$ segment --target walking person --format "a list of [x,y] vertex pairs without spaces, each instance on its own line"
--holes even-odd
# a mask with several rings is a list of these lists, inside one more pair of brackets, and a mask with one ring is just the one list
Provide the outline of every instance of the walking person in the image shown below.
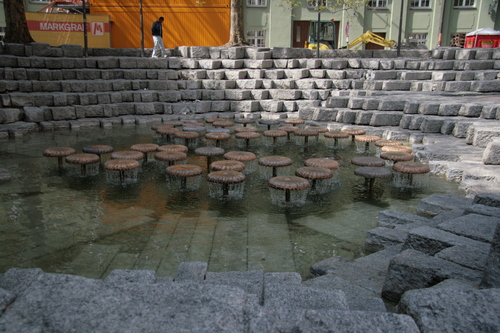
[[152,28],[152,33],[154,44],[152,55],[153,58],[162,57],[167,57],[167,53],[163,43],[162,36],[162,24],[164,20],[164,17],[160,17],[158,20],[153,23]]

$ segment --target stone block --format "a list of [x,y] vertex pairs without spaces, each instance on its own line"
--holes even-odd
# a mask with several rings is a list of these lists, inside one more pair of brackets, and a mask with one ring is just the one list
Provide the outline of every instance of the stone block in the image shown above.
[[25,107],[24,109],[23,107],[24,113],[25,121],[30,122],[41,122],[45,120],[44,117],[44,113],[42,109],[38,107]]
[[398,81],[394,81],[390,80],[392,81],[384,81],[382,86],[382,90],[387,91],[409,91],[411,87],[411,82],[406,82],[408,81],[402,82]]
[[379,212],[377,219],[377,225],[383,227],[390,228],[394,228],[407,225],[409,224],[416,223],[423,225],[432,225],[436,223],[429,219],[422,216],[412,214],[389,209]]
[[337,116],[337,110],[335,109],[329,108],[318,107],[312,109],[314,110],[312,115],[309,119],[316,121],[327,122],[335,121],[335,120]]
[[398,301],[405,292],[416,289],[427,288],[432,286],[446,279],[452,278],[477,283],[481,277],[481,272],[467,268],[445,260],[427,255],[419,251],[408,249],[393,257],[388,268],[382,291],[382,296],[393,301]]
[[488,255],[484,272],[480,285],[481,288],[500,288],[500,225],[498,225],[496,229],[493,237],[493,241]]
[[484,290],[466,290],[458,288],[431,288],[433,289],[413,290],[404,294],[398,306],[398,312],[406,314],[413,318],[421,332],[444,332],[448,333],[457,332],[492,332],[500,330],[500,323],[498,320],[498,311],[500,311],[500,302],[498,301],[500,294],[500,290],[496,289]]
[[403,112],[391,111],[382,111],[380,112],[374,112],[371,118],[370,124],[368,125],[373,126],[399,126],[401,120],[403,116]]
[[236,102],[224,101],[212,101],[211,104],[212,111],[217,112],[227,112],[231,110],[231,104]]
[[362,125],[369,125],[373,116],[374,112],[368,111],[360,111],[356,113],[356,115],[355,124]]
[[251,271],[244,271],[222,272],[206,272],[206,278],[202,283],[210,284],[223,285],[240,288],[249,294],[253,294],[258,296],[261,303],[262,301],[262,296],[264,281],[264,275],[263,271],[259,270],[255,270]]
[[234,112],[254,112],[259,111],[259,107],[260,107],[259,101],[234,101],[232,102],[231,103],[230,110]]
[[224,60],[223,58],[222,63],[222,67],[226,69],[237,69],[242,68],[244,63],[243,60],[238,60],[232,59]]
[[354,124],[356,120],[358,112],[348,109],[337,109],[336,123],[337,122],[347,124]]
[[482,193],[477,195],[476,195],[473,200],[473,204],[478,204],[493,207],[500,208],[500,195],[489,193]]
[[265,69],[272,68],[274,62],[270,59],[244,59],[244,66],[245,68],[254,69]]
[[205,262],[184,262],[179,265],[177,275],[174,280],[176,283],[183,282],[199,282],[204,281],[206,277],[208,264]]
[[460,109],[459,112],[459,116],[470,117],[479,117],[481,114],[482,109],[482,105],[474,104],[462,104]]
[[9,291],[15,295],[19,295],[23,293],[43,272],[40,268],[22,269],[18,268],[11,268],[4,273],[0,275],[0,288]]
[[482,271],[485,267],[488,254],[488,252],[479,251],[475,248],[470,247],[461,245],[462,246],[455,246],[448,248],[436,253],[435,257],[443,259],[471,269]]
[[482,125],[484,126],[475,126],[472,130],[472,142],[471,142],[473,146],[482,148],[486,148],[493,139],[500,138],[500,128],[497,129],[492,127]]
[[477,204],[473,204],[471,205],[466,207],[465,210],[465,214],[469,214],[473,213],[478,214],[500,218],[500,208],[496,207],[486,206],[488,205]]
[[236,80],[235,83],[237,88],[240,89],[258,89],[262,88],[263,82],[262,80],[256,79],[257,80],[251,79],[248,79],[244,80]]
[[475,81],[471,83],[471,87],[470,89],[471,91],[482,92],[496,92],[500,91],[500,82],[497,80],[490,80],[488,81]]
[[273,90],[269,90],[269,94],[272,99],[279,100],[296,100],[301,98],[303,93],[299,90],[295,90],[275,89],[271,89]]
[[444,118],[428,116],[423,119],[423,120],[420,126],[420,130],[424,133],[440,133],[444,122]]
[[453,233],[434,228],[427,226],[421,226],[410,231],[404,245],[404,249],[412,249],[431,255],[433,255],[445,249],[453,246],[462,245],[477,249],[478,251],[487,252],[489,248],[489,244],[484,242],[474,240],[467,237],[459,236]]
[[419,114],[430,115],[437,115],[439,110],[440,105],[439,103],[429,102],[424,102],[420,104],[418,111]]
[[381,100],[378,106],[378,110],[385,111],[404,111],[405,107],[407,103],[406,101],[390,100]]
[[229,48],[226,48],[221,51],[221,56],[222,58],[235,59],[243,59],[245,56],[245,48],[243,47],[233,47]]
[[289,285],[277,283],[268,283],[264,289],[264,306],[268,308],[284,308],[307,309],[326,309],[347,310],[348,306],[347,301],[343,292],[339,290],[326,291],[294,284]]
[[309,69],[306,69],[302,68],[300,69],[290,69],[284,70],[285,76],[286,78],[291,79],[299,79],[308,78],[309,76]]
[[251,99],[251,94],[250,90],[226,90],[225,93],[225,99],[230,100],[247,100]]
[[282,112],[283,110],[283,101],[273,100],[260,100],[259,102],[260,106],[260,110],[270,112]]
[[377,251],[381,250],[400,244],[404,243],[408,235],[408,231],[396,228],[392,229],[383,227],[378,227],[368,231],[366,235],[365,244],[365,248],[371,251]]
[[73,120],[77,118],[76,113],[75,107],[65,106],[67,107],[54,107],[50,108],[51,112],[51,120],[57,121],[62,120]]
[[437,228],[462,236],[477,240],[483,242],[492,242],[495,229],[500,222],[499,218],[471,213],[454,219],[449,220],[438,225]]

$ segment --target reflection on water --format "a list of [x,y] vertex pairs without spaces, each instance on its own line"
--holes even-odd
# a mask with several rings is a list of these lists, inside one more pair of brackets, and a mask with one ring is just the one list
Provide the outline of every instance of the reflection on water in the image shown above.
[[[333,190],[309,195],[303,205],[273,205],[267,182],[257,167],[255,172],[246,174],[243,195],[224,200],[209,194],[209,184],[203,178],[197,191],[182,190],[169,185],[163,170],[154,159],[141,166],[137,183],[120,185],[108,182],[102,168],[98,176],[83,178],[67,169],[57,170],[57,160],[41,155],[46,148],[54,146],[70,146],[80,152],[83,146],[100,144],[111,145],[117,150],[127,150],[132,144],[149,143],[165,144],[147,125],[135,127],[94,128],[85,130],[38,133],[2,142],[0,146],[0,167],[10,169],[12,181],[0,185],[0,273],[12,267],[39,267],[48,272],[76,274],[94,278],[106,277],[112,269],[154,269],[159,276],[175,276],[179,263],[186,261],[208,261],[210,271],[254,270],[275,271],[298,271],[305,277],[311,264],[332,256],[340,255],[353,259],[366,254],[363,248],[366,231],[375,227],[378,211],[392,209],[414,213],[419,200],[434,193],[458,193],[457,185],[432,176],[428,187],[405,189],[391,185],[390,181],[377,181],[373,193],[368,193],[362,179],[353,175],[354,167],[350,165],[350,159],[357,154],[354,143],[342,150],[326,147],[323,138],[308,145],[296,145],[295,139],[274,148],[254,141],[249,149],[259,157],[274,155],[288,156],[294,160],[290,175],[310,157],[335,158],[341,164]],[[206,171],[206,161],[191,150],[188,154],[188,163],[199,165]],[[241,149],[233,139],[222,144],[226,151]],[[201,145],[214,144],[203,141]]]

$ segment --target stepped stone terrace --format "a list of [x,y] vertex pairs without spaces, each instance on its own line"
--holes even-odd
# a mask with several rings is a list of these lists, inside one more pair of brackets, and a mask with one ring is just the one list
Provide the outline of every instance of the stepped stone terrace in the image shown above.
[[331,331],[350,332],[491,332],[500,330],[499,310],[500,276],[499,254],[500,234],[500,49],[474,49],[440,48],[433,50],[402,50],[400,58],[395,51],[369,51],[329,50],[316,53],[308,49],[258,48],[179,47],[170,51],[167,59],[141,58],[141,51],[129,49],[90,49],[86,58],[82,47],[71,45],[57,47],[36,43],[30,45],[6,44],[0,50],[0,140],[14,140],[31,132],[165,122],[180,119],[203,119],[211,117],[277,120],[300,118],[310,125],[324,126],[331,130],[350,128],[364,129],[367,134],[411,142],[418,161],[429,164],[432,172],[460,183],[465,195],[435,195],[421,201],[413,214],[387,210],[379,212],[377,227],[367,233],[366,247],[379,251],[353,261],[338,256],[310,265],[311,278],[304,282],[297,273],[265,273],[261,271],[209,273],[205,262],[181,263],[176,277],[157,277],[154,271],[114,271],[104,280],[45,273],[38,269],[11,269],[0,275],[0,331],[15,332],[46,330],[52,332],[150,331],[163,330],[253,332]]

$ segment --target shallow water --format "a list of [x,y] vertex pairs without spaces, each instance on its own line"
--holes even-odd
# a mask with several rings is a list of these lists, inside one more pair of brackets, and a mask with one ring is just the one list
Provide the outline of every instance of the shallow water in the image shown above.
[[[264,140],[252,141],[249,150],[258,156],[281,155],[291,157],[295,164],[288,171],[290,175],[309,157],[335,158],[341,165],[335,187],[326,194],[307,195],[305,203],[286,205],[282,202],[274,203],[262,170],[247,174],[242,197],[226,199],[209,195],[209,186],[203,176],[197,191],[183,191],[170,186],[159,163],[152,158],[140,168],[137,183],[124,185],[109,183],[102,168],[98,176],[82,177],[67,165],[62,172],[57,169],[57,159],[44,157],[41,152],[51,146],[70,146],[80,152],[83,146],[99,144],[111,145],[116,150],[127,150],[134,143],[152,143],[165,144],[165,140],[155,134],[147,124],[133,127],[116,126],[110,129],[95,128],[30,134],[0,143],[0,167],[10,169],[12,181],[0,185],[0,273],[12,267],[39,267],[48,272],[75,274],[93,278],[104,278],[114,269],[142,269],[155,270],[159,276],[175,276],[179,263],[186,261],[205,261],[211,272],[261,269],[267,272],[296,271],[306,278],[310,264],[330,257],[339,255],[352,259],[365,255],[364,244],[366,232],[375,227],[378,211],[392,209],[413,213],[421,199],[435,193],[459,193],[458,185],[432,175],[427,187],[419,189],[402,189],[393,185],[390,180],[376,181],[374,192],[368,193],[362,178],[354,176],[350,159],[360,154],[353,144],[342,150],[326,148],[325,139],[310,139],[307,148],[295,141],[283,141],[276,147],[263,146]],[[188,154],[188,162],[206,168],[206,157],[196,156],[192,147]],[[224,150],[243,150],[240,142],[233,139],[222,144]],[[199,146],[214,145],[210,142],[200,141]],[[373,148],[369,154],[375,155]]]

